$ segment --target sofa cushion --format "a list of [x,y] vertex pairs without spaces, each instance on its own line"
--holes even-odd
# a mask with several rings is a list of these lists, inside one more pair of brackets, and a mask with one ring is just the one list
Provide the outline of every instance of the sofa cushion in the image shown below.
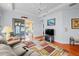
[[10,46],[4,44],[0,44],[0,56],[16,56],[16,55]]
[[0,50],[0,56],[15,56],[17,55],[13,52],[8,50]]
[[25,56],[40,56],[40,54],[32,50],[30,50],[23,55]]
[[25,56],[30,56],[33,52],[33,50],[30,50],[23,55]]
[[13,48],[14,52],[19,56],[25,53],[27,51],[23,48],[25,45],[21,43],[19,43],[13,46]]

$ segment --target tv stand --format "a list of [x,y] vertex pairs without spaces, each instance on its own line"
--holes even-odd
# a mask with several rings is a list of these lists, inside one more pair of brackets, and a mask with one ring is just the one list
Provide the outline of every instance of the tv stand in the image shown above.
[[54,42],[54,36],[46,35],[45,36],[45,40],[49,42]]

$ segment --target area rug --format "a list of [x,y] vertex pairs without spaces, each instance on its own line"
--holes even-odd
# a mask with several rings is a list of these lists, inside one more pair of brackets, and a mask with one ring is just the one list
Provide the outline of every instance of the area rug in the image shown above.
[[[69,52],[60,47],[49,42],[43,41],[39,41],[35,40],[31,42],[30,43],[27,47],[30,49],[32,49],[32,50],[37,52],[38,53],[42,56],[67,56]],[[29,46],[31,47],[28,47]]]

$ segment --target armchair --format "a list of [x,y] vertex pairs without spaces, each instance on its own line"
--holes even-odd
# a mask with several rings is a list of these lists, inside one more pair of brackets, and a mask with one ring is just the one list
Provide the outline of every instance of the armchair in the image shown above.
[[74,36],[70,37],[70,45],[73,44],[74,46],[75,43],[79,43],[79,36]]

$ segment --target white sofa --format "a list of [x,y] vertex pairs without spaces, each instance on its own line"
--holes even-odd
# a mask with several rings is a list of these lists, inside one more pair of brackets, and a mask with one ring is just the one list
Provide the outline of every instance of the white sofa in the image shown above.
[[77,44],[79,43],[79,36],[77,35],[73,35],[75,36],[71,36],[70,39],[70,44],[72,44],[72,43],[74,44],[72,45]]
[[29,50],[22,48],[26,45],[25,44],[21,43],[20,42],[11,47],[11,46],[8,45],[6,41],[2,38],[0,38],[0,56],[38,56],[40,55],[36,52],[28,49]]
[[16,56],[16,55],[10,46],[4,44],[0,44],[0,56]]

